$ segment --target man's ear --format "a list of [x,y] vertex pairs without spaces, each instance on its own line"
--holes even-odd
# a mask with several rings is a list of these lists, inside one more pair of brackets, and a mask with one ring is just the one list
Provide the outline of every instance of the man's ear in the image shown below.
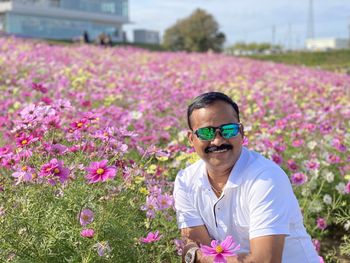
[[240,126],[240,132],[243,140],[244,136],[244,127],[242,123]]
[[194,137],[195,136],[193,132],[190,130],[188,130],[187,135],[188,140],[190,145],[193,147],[193,143]]

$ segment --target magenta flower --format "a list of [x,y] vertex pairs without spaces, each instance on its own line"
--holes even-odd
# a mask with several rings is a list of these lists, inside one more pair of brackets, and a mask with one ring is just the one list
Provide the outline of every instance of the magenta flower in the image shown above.
[[329,154],[327,158],[328,162],[332,164],[336,164],[341,162],[341,158],[337,155],[333,154]]
[[297,185],[301,185],[305,183],[306,181],[307,183],[308,177],[303,173],[296,173],[291,176],[291,180],[292,184]]
[[317,228],[321,229],[322,230],[326,229],[328,225],[327,224],[326,220],[323,218],[318,218],[316,222],[317,222]]
[[116,175],[116,168],[112,166],[107,166],[107,164],[108,160],[103,160],[99,162],[92,162],[88,168],[87,167],[88,173],[85,178],[88,179],[89,183],[104,182],[115,177]]
[[307,168],[307,169],[312,170],[316,170],[318,169],[320,165],[318,161],[314,160],[310,160],[305,162],[307,163],[305,164]]
[[292,171],[296,171],[298,169],[298,165],[296,163],[293,159],[291,159],[287,161],[287,165],[290,170]]
[[318,253],[320,252],[321,244],[319,240],[317,239],[313,239],[312,242],[314,246],[314,247]]
[[83,118],[84,119],[81,119],[77,121],[72,122],[70,125],[73,130],[76,130],[86,128],[87,123],[87,119]]
[[58,178],[59,179],[61,183],[65,182],[68,178],[70,171],[69,169],[64,167],[63,164],[64,164],[63,161],[60,161],[54,158],[50,162],[43,165],[42,164],[41,170],[39,175],[42,177],[51,177],[48,181],[52,184],[56,183],[52,180]]
[[297,148],[302,146],[304,144],[304,140],[300,139],[297,139],[292,142],[292,146]]
[[272,159],[276,164],[281,165],[283,161],[283,159],[281,155],[275,153],[275,154],[272,155]]
[[159,235],[159,231],[155,231],[157,232],[152,233],[154,232],[149,232],[146,238],[142,238],[139,240],[143,243],[150,243],[160,240],[162,236]]
[[159,210],[164,210],[168,208],[172,207],[173,203],[173,197],[167,194],[162,195],[162,194],[157,197],[157,201]]
[[85,226],[91,223],[92,221],[93,223],[94,218],[94,214],[92,210],[88,209],[83,209],[80,214],[79,220],[81,225],[84,226]]
[[348,194],[350,193],[350,180],[345,187],[345,188],[344,192]]
[[37,141],[39,139],[37,138],[36,138],[32,135],[27,135],[23,133],[18,136],[16,140],[18,148],[19,147],[24,147],[33,142]]
[[325,263],[324,259],[322,258],[324,257],[319,256],[319,261],[320,259],[319,263]]
[[92,229],[83,229],[80,233],[82,237],[87,238],[93,238],[94,236],[94,230]]
[[240,245],[235,243],[232,237],[233,236],[227,236],[225,240],[220,243],[216,240],[211,241],[211,248],[210,246],[202,245],[200,247],[201,252],[206,256],[215,256],[213,262],[216,263],[225,263],[226,261],[226,257],[231,256],[235,256],[236,254],[235,252],[239,250],[240,249]]

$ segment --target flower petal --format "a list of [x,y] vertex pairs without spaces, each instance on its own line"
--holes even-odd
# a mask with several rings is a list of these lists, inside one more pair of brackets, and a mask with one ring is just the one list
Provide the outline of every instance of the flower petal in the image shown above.
[[213,262],[216,263],[226,263],[226,261],[225,257],[221,254],[217,254],[215,257]]

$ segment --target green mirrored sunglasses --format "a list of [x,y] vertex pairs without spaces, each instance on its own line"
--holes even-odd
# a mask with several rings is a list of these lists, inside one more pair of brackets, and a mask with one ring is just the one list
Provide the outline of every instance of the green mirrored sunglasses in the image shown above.
[[205,141],[210,141],[215,139],[216,134],[216,130],[219,129],[220,133],[220,134],[223,138],[228,139],[232,138],[238,135],[239,133],[241,124],[239,123],[227,123],[229,124],[224,124],[220,126],[216,127],[212,127],[212,126],[200,128],[195,131],[194,132],[199,139]]

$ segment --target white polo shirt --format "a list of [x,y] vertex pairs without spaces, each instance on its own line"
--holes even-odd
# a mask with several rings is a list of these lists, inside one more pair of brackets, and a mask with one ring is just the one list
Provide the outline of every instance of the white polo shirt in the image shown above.
[[240,253],[248,253],[250,249],[249,240],[260,236],[279,234],[286,234],[282,263],[293,263],[320,262],[310,238],[305,229],[301,212],[287,175],[278,165],[259,154],[243,147],[241,154],[231,172],[222,194],[218,199],[212,190],[209,182],[204,161],[200,160],[178,173],[175,182],[174,195],[178,226],[182,228],[205,225],[212,239],[223,241],[230,234],[241,246]]

